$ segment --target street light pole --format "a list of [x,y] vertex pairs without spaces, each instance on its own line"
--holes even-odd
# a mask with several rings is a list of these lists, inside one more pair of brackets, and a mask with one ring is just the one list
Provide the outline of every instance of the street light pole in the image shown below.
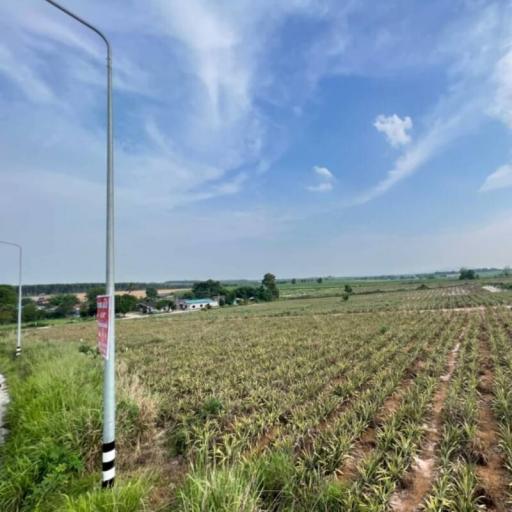
[[18,299],[17,322],[17,334],[16,351],[15,353],[16,357],[21,356],[21,332],[22,310],[22,246],[16,243],[5,241],[0,240],[0,243],[3,244],[13,246],[17,248],[19,252],[19,257],[18,290]]
[[45,0],[49,3],[96,33],[104,41],[107,51],[107,194],[106,251],[106,293],[109,297],[109,303],[110,311],[108,323],[108,357],[105,361],[104,370],[103,407],[104,413],[102,459],[102,487],[110,487],[114,484],[115,474],[115,412],[116,407],[115,390],[115,294],[114,271],[114,190],[113,167],[113,139],[112,116],[112,69],[111,46],[105,35],[91,24],[62,6],[53,0]]

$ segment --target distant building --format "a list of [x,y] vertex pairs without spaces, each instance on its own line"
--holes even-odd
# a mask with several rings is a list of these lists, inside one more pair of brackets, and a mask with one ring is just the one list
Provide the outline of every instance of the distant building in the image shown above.
[[144,314],[153,314],[158,311],[157,310],[154,306],[146,303],[141,303],[137,304],[137,310]]
[[50,297],[46,295],[42,294],[35,298],[36,305],[41,307],[46,306],[48,305],[50,301]]
[[198,310],[212,308],[219,306],[219,302],[216,300],[208,298],[202,299],[178,299],[176,303],[178,310]]

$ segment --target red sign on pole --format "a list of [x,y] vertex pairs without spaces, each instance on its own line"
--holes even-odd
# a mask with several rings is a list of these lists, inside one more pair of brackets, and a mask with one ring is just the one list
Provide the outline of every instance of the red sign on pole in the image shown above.
[[97,312],[96,316],[98,329],[97,334],[97,338],[98,348],[100,352],[105,359],[108,359],[109,355],[109,341],[108,343],[110,308],[110,299],[108,295],[99,295],[97,298]]

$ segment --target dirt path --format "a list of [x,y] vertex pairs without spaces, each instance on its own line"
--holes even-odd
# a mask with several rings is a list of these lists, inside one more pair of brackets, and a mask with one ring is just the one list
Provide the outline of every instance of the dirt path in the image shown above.
[[5,440],[5,438],[8,432],[4,425],[4,420],[7,406],[9,402],[9,396],[7,390],[5,378],[0,373],[0,446]]
[[477,446],[482,453],[481,462],[477,467],[477,475],[482,487],[482,492],[487,510],[494,510],[498,512],[506,512],[508,477],[505,467],[505,461],[499,449],[499,428],[492,410],[494,374],[487,333],[483,332],[480,338],[480,367],[478,389],[480,395],[479,406],[477,441]]
[[432,486],[434,475],[436,457],[435,453],[441,438],[442,416],[442,411],[449,387],[449,383],[456,368],[460,344],[466,332],[461,333],[460,339],[450,353],[447,366],[446,373],[440,377],[440,384],[433,401],[430,419],[425,428],[426,434],[421,451],[414,459],[413,465],[402,482],[405,488],[394,493],[390,500],[390,508],[395,512],[409,512],[418,510],[424,497]]

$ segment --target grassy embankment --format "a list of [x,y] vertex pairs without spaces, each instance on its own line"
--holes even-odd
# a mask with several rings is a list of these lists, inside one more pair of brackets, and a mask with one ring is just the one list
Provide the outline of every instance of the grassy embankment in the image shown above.
[[[99,484],[101,433],[101,361],[94,353],[83,348],[81,352],[77,343],[50,343],[30,344],[18,361],[12,358],[13,336],[9,334],[0,338],[0,371],[6,376],[11,400],[7,416],[8,438],[0,450],[0,510],[5,511],[118,511],[123,512],[142,510],[154,476],[131,469],[129,460],[123,460],[125,478],[120,480],[113,491],[101,491]],[[134,393],[135,399],[127,397],[126,391],[131,384],[126,374],[120,381],[120,388],[118,435],[119,444],[133,450],[135,445],[144,444],[144,421],[151,421],[147,405],[140,402],[140,394]]]

